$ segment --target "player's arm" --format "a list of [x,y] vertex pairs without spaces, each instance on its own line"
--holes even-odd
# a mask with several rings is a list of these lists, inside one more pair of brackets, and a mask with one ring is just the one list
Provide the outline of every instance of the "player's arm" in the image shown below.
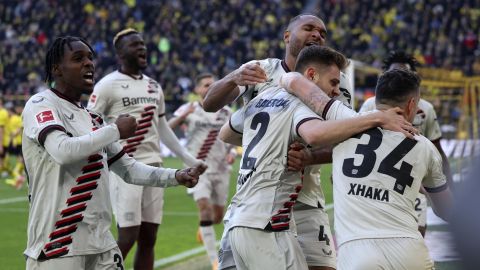
[[232,114],[228,122],[223,125],[219,133],[219,138],[226,143],[238,146],[242,146],[243,125],[244,123],[244,107]]
[[188,166],[193,166],[197,164],[202,163],[201,161],[194,158],[180,143],[178,139],[170,127],[165,118],[165,116],[161,116],[159,119],[159,132],[161,135],[161,141],[178,157]]
[[431,142],[435,145],[442,158],[442,165],[443,173],[445,174],[447,182],[450,188],[453,188],[453,180],[450,166],[448,158],[445,153],[440,143],[440,139],[436,140]]
[[168,125],[169,125],[171,129],[174,129],[183,123],[184,123],[189,114],[193,112],[195,108],[193,103],[188,103],[190,104],[186,104],[178,109],[178,110],[174,112],[174,116],[168,121]]
[[109,168],[117,174],[127,183],[136,185],[162,187],[164,188],[173,186],[182,185],[189,187],[194,187],[198,181],[198,177],[208,168],[203,164],[199,164],[192,168],[188,168],[180,170],[168,168],[162,168],[146,165],[140,162],[139,162],[125,154],[119,142],[109,145],[108,152],[116,151],[119,152],[108,160]]
[[[297,72],[290,72],[285,74],[281,77],[280,84],[283,87],[290,93],[296,96],[316,114],[327,120],[344,119],[351,118],[358,115],[355,111],[346,106],[340,101],[333,100],[329,97],[316,85],[301,74]],[[364,123],[370,123],[375,122],[375,126],[370,126],[364,130],[374,127],[380,127],[394,131],[401,132],[409,138],[413,138],[412,133],[418,133],[418,131],[407,121],[401,116],[402,110],[398,108],[394,108],[386,111],[390,115],[383,115],[385,112],[376,112],[368,115],[355,117],[355,120]],[[321,140],[321,145],[328,141],[324,137],[320,139],[310,138],[318,142]],[[342,136],[343,140],[347,138]]]
[[121,115],[114,124],[102,127],[85,135],[77,137],[73,137],[67,133],[67,132],[61,125],[53,125],[43,129],[38,136],[39,143],[44,146],[46,150],[57,163],[62,165],[71,164],[83,160],[94,153],[100,151],[107,146],[119,139],[123,139],[132,136],[136,128],[136,122],[134,117],[126,115]]
[[426,192],[426,195],[432,204],[432,208],[436,215],[447,221],[449,220],[451,214],[451,210],[453,206],[453,197],[447,183],[446,178],[442,170],[442,159],[440,155],[432,144],[431,149],[426,149],[432,151],[432,159],[424,161],[428,163],[428,169],[427,174],[424,178],[422,182],[424,188]]
[[266,73],[260,66],[258,63],[250,62],[243,65],[226,76],[210,85],[207,94],[204,99],[203,104],[204,110],[208,112],[215,112],[232,102],[241,94],[240,90],[238,86],[254,85],[258,83],[264,83],[267,79]]
[[332,151],[333,147],[331,146],[326,147],[322,148],[311,149],[306,147],[302,144],[298,142],[294,142],[289,146],[287,162],[288,166],[288,170],[293,171],[300,171],[306,166],[317,164],[325,164],[332,163]]

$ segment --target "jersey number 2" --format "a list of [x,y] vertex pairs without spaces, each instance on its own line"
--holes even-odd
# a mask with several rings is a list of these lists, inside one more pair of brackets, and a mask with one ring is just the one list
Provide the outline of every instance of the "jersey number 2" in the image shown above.
[[258,125],[260,125],[259,131],[257,133],[249,144],[244,154],[241,169],[254,169],[257,158],[249,157],[250,153],[254,148],[260,141],[266,133],[270,118],[269,114],[265,112],[259,112],[253,117],[250,128],[253,130],[257,129]]
[[[405,187],[412,185],[414,178],[410,175],[413,168],[412,165],[404,161],[403,160],[399,169],[393,167],[416,145],[417,141],[406,138],[382,160],[378,168],[378,172],[393,177],[396,181],[394,187],[394,191],[404,195]],[[345,159],[342,168],[344,175],[354,178],[362,178],[368,176],[372,171],[375,165],[377,157],[375,151],[381,144],[383,136],[382,132],[377,128],[367,130],[369,131],[359,134],[354,137],[360,139],[363,134],[369,135],[370,138],[367,144],[359,144],[354,152],[364,156],[362,162],[359,166],[354,165],[354,158],[349,158]]]

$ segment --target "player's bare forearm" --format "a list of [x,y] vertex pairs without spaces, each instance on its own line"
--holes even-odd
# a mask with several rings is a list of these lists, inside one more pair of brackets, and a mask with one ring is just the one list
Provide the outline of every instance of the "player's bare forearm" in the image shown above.
[[231,129],[229,124],[227,121],[222,127],[219,133],[219,139],[225,142],[226,143],[236,146],[241,146],[242,144],[242,134],[240,134]]
[[306,105],[313,111],[319,115],[322,115],[326,106],[330,102],[331,98],[326,95],[321,89],[312,82],[306,78],[301,74],[297,72],[291,72],[282,76],[280,83],[280,85],[286,89],[290,93],[296,96]]
[[323,164],[333,163],[332,162],[332,156],[333,146],[328,146],[326,147],[319,148],[313,149],[311,151],[311,156],[308,165]]
[[178,117],[172,117],[168,122],[168,124],[171,129],[175,129],[178,126],[183,123],[185,118],[181,116],[176,116]]
[[239,90],[237,86],[231,77],[231,73],[222,79],[215,82],[210,86],[206,95],[203,101],[203,109],[208,112],[215,112],[222,108],[226,105],[234,101],[239,94]]
[[451,172],[451,170],[448,158],[443,150],[443,149],[440,143],[440,139],[436,140],[431,142],[435,145],[435,146],[441,155],[442,157],[442,165],[443,173],[445,174],[447,181],[448,186],[452,189],[453,189],[453,180]]

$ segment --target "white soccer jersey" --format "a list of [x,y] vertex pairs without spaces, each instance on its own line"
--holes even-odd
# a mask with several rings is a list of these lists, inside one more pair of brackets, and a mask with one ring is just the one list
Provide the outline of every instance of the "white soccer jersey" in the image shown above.
[[[419,129],[420,133],[431,141],[439,140],[442,136],[441,130],[438,122],[436,113],[432,104],[424,99],[420,99],[418,105],[418,110],[413,122],[414,126]],[[360,112],[372,111],[376,108],[375,101],[375,97],[371,97],[365,101],[359,111]]]
[[414,205],[421,183],[430,192],[440,191],[446,188],[446,179],[442,172],[442,158],[433,144],[423,136],[416,136],[414,140],[406,138],[402,133],[375,128],[359,134],[341,143],[334,148],[333,155],[333,174],[335,217],[335,229],[339,245],[352,240],[368,238],[378,238],[405,237],[422,239],[417,229],[417,219],[414,209]]
[[[229,149],[228,145],[219,139],[218,138],[218,134],[223,124],[229,120],[231,113],[231,109],[227,106],[214,113],[206,112],[198,102],[193,102],[194,111],[187,116],[185,120],[187,127],[186,137],[187,139],[187,148],[190,153],[198,159],[204,160],[208,167],[208,171],[215,172],[217,168],[227,166],[225,159]],[[180,116],[187,110],[191,103],[188,103],[183,105],[174,112],[174,116]]]
[[320,118],[296,98],[277,86],[261,93],[240,110],[232,116],[230,124],[232,129],[243,134],[242,143],[244,151],[241,162],[237,184],[237,192],[232,199],[231,204],[225,218],[228,222],[230,228],[240,226],[263,229],[280,230],[288,229],[291,215],[291,208],[295,202],[301,187],[301,173],[287,171],[287,157],[288,147],[293,141],[301,139],[297,132],[299,125],[306,121]]
[[102,126],[102,119],[97,115],[88,111],[55,90],[47,90],[33,96],[27,103],[22,115],[24,126],[22,146],[29,183],[30,212],[28,222],[28,241],[25,254],[34,259],[47,259],[63,256],[69,256],[101,253],[115,247],[116,243],[110,231],[111,221],[111,208],[108,187],[108,171],[109,163],[119,158],[123,152],[121,148],[115,149],[110,146],[101,151],[92,154],[84,160],[62,165],[56,162],[47,152],[43,146],[47,134],[52,130],[61,130],[74,137],[85,135]]
[[[267,59],[250,61],[249,63],[259,63],[260,67],[267,73],[267,82],[250,86],[239,86],[241,95],[243,97],[245,104],[246,104],[257,95],[272,86],[279,84],[281,76],[291,71],[283,60],[275,58],[269,58]],[[298,197],[298,201],[317,208],[320,204],[324,208],[325,200],[323,192],[321,188],[320,171],[320,165],[313,165],[305,168],[304,182],[304,186]],[[344,89],[341,90],[342,95],[337,98],[343,102],[351,102],[351,94],[347,88],[348,80],[345,74],[342,73],[340,86],[345,85]],[[351,108],[351,104],[347,104],[349,105]]]
[[145,75],[143,75],[138,79],[122,73],[118,71],[115,71],[102,78],[95,86],[94,90],[89,100],[87,108],[102,115],[107,123],[114,123],[120,114],[129,114],[137,119],[138,126],[134,136],[120,141],[123,146],[126,153],[138,160],[146,164],[162,163],[160,152],[160,135],[158,129],[158,121],[159,117],[164,117],[165,111],[164,96],[161,86],[154,80]]

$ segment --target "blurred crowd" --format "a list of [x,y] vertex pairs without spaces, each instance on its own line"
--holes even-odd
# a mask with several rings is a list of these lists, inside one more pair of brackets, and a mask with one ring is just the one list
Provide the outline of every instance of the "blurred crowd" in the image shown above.
[[380,67],[382,58],[392,49],[403,49],[414,54],[423,65],[463,70],[467,75],[480,74],[480,55],[479,40],[480,6],[477,0],[450,1],[446,0],[410,0],[400,1],[378,0],[353,0],[295,1],[267,0],[263,1],[227,0],[194,1],[182,0],[161,1],[139,0],[108,1],[86,0],[62,1],[58,0],[0,1],[0,90],[4,95],[15,94],[31,94],[45,89],[43,82],[44,55],[53,38],[60,35],[74,35],[83,37],[91,43],[96,52],[96,80],[117,68],[111,42],[113,37],[121,28],[132,27],[143,32],[149,54],[149,68],[144,72],[159,81],[163,85],[168,105],[176,108],[192,85],[191,79],[200,72],[209,71],[221,77],[250,59],[283,56],[283,31],[292,17],[303,12],[310,12],[319,15],[327,24],[329,45],[343,52],[349,57]]

